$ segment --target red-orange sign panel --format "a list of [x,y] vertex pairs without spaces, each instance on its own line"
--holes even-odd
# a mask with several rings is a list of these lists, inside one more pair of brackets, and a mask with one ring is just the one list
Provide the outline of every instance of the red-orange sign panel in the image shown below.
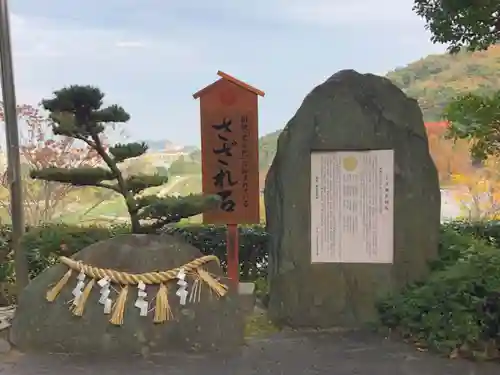
[[255,92],[222,77],[221,79],[199,92],[200,103],[201,117],[201,141],[203,193],[208,194],[216,194],[220,196],[221,202],[218,208],[204,213],[203,217],[206,224],[252,224],[260,222],[258,140],[258,97]]

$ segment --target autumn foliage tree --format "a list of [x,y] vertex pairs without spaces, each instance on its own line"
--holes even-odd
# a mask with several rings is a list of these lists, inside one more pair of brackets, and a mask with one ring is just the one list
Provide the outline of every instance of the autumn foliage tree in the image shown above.
[[[448,43],[450,53],[457,53],[464,49],[471,51],[478,51],[485,50],[500,42],[500,4],[498,0],[414,0],[414,9],[419,16],[424,18],[432,35],[432,41],[439,43]],[[444,112],[444,116],[451,124],[450,133],[453,138],[466,140],[470,142],[472,155],[477,161],[486,160],[490,157],[500,157],[500,90],[490,95],[472,92],[458,97],[449,104]]]
[[[22,165],[23,193],[24,211],[26,224],[33,225],[51,221],[57,217],[63,205],[67,203],[71,195],[77,188],[67,184],[62,184],[50,181],[34,181],[29,178],[29,169],[41,169],[49,167],[68,168],[87,166],[89,167],[97,165],[100,161],[98,154],[83,143],[78,144],[74,139],[66,137],[54,137],[51,133],[51,121],[36,108],[28,105],[19,105],[18,110],[18,115],[21,131],[20,153]],[[0,204],[10,215],[10,203],[8,189],[7,171],[1,177],[0,182],[3,189],[3,195]],[[3,118],[3,113],[0,106],[0,120]]]
[[439,122],[435,123],[426,123],[426,128],[431,155],[438,171],[440,185],[445,186],[454,184],[453,175],[459,175],[468,174],[470,170],[471,159],[469,149],[469,143],[464,140],[455,140],[451,139],[447,136],[448,130],[448,123],[444,122]]
[[[498,174],[500,155],[500,90],[488,95],[472,92],[461,95],[448,104],[443,115],[450,124],[449,137],[469,144],[473,164],[470,172],[455,174],[454,181],[464,189],[458,192],[458,199],[468,211],[467,217],[472,220],[498,218],[500,196],[499,192],[500,180]],[[470,1],[460,0],[414,0],[414,9],[418,15],[424,18],[435,42],[449,44],[449,53],[457,53],[464,49],[471,51],[485,50],[500,42],[500,2],[496,0],[474,0]]]
[[453,195],[455,199],[460,205],[464,218],[475,221],[482,220],[492,220],[500,218],[500,162],[497,158],[489,157],[479,168],[471,167],[470,173],[455,174],[452,179],[458,188],[453,191]]
[[471,142],[465,139],[450,139],[449,132],[449,124],[444,122],[427,123],[426,128],[429,141],[430,152],[438,171],[441,186],[446,187],[459,207],[463,217],[470,220],[485,220],[498,218],[500,211],[500,164],[498,158],[491,156],[481,163],[475,163],[470,151]]
[[130,116],[123,108],[117,105],[103,107],[104,94],[97,87],[74,85],[55,91],[53,97],[42,101],[43,107],[48,111],[53,122],[52,129],[54,134],[71,138],[83,142],[98,154],[105,166],[83,166],[77,167],[53,166],[31,170],[31,177],[40,180],[69,184],[75,186],[93,186],[108,189],[121,195],[124,199],[131,220],[132,232],[139,233],[155,231],[170,223],[177,222],[181,219],[199,214],[208,209],[217,207],[218,201],[217,197],[198,195],[192,195],[184,197],[159,197],[155,194],[147,194],[146,189],[165,184],[169,178],[158,175],[124,175],[118,166],[125,160],[143,155],[147,150],[147,145],[142,143],[117,144],[107,149],[103,146],[102,135],[108,125],[129,122]]

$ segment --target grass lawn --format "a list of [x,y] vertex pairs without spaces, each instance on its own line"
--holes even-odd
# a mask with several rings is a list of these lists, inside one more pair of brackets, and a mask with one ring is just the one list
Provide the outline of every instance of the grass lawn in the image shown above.
[[262,338],[270,335],[279,331],[277,327],[272,324],[269,320],[265,311],[260,312],[254,312],[247,317],[246,316],[245,333],[245,338]]
[[175,182],[171,185],[172,187],[169,193],[171,194],[175,193],[179,193],[182,197],[191,194],[198,194],[202,192],[202,180],[201,175],[186,175],[181,178]]
[[102,203],[88,212],[87,212],[91,207],[82,207],[82,209],[76,212],[60,215],[59,221],[69,224],[75,224],[87,221],[93,221],[103,219],[106,217],[117,217],[128,216],[126,206],[123,198],[120,197],[113,200],[107,201]]

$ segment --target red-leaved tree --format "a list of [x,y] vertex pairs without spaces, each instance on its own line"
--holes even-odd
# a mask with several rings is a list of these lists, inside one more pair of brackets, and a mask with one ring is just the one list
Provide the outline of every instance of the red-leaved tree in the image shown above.
[[[83,143],[79,145],[74,138],[54,136],[51,130],[51,120],[35,107],[28,105],[19,105],[18,110],[18,117],[20,133],[21,174],[23,181],[23,194],[25,218],[26,225],[37,225],[51,221],[57,218],[61,213],[61,209],[65,204],[65,210],[71,203],[77,203],[79,194],[74,194],[75,190],[82,189],[71,185],[54,182],[35,180],[29,179],[29,171],[33,169],[41,169],[51,167],[67,168],[89,166],[95,166],[101,161],[96,152]],[[5,168],[0,179],[0,184],[4,190],[0,202],[0,206],[10,214],[10,201],[8,191],[7,173]],[[3,108],[0,104],[0,121],[3,121]]]

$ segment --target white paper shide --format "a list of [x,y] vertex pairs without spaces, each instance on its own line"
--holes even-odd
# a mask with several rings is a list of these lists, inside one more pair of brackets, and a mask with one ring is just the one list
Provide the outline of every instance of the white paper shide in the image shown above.
[[372,150],[368,151],[316,152],[311,153],[311,263],[393,263],[394,246],[393,242],[394,158],[394,150]]
[[147,297],[146,286],[144,282],[140,281],[137,286],[138,290],[137,294],[137,298],[135,302],[134,306],[139,309],[140,312],[140,316],[144,316],[144,317],[148,315],[148,308],[149,304],[145,297]]
[[98,285],[100,286],[100,296],[99,303],[103,305],[104,307],[104,314],[111,314],[112,302],[111,298],[109,298],[111,291],[111,286],[109,277],[105,277],[98,281]]
[[185,280],[186,276],[185,270],[181,268],[179,272],[178,273],[177,278],[178,280],[177,285],[179,285],[179,289],[177,290],[176,294],[180,299],[180,304],[182,305],[186,305],[187,298],[188,296],[187,285],[187,281]]
[[72,291],[72,295],[74,296],[73,303],[76,306],[78,303],[79,299],[83,293],[83,289],[85,285],[85,280],[86,276],[84,272],[82,270],[77,277],[77,284],[73,290]]

